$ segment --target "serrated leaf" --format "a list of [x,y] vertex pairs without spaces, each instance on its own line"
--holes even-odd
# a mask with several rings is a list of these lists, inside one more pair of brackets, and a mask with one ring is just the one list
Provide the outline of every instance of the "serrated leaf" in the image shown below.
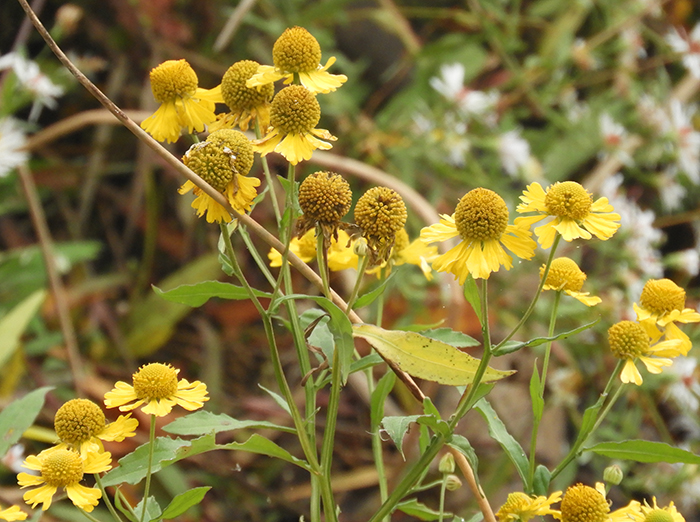
[[663,462],[671,464],[679,463],[694,464],[700,464],[700,456],[688,451],[668,445],[666,443],[642,440],[628,440],[619,442],[608,442],[600,443],[588,448],[583,449],[583,451],[588,451],[614,459],[621,459],[647,463]]
[[0,414],[0,434],[2,434],[0,441],[0,455],[5,455],[10,447],[18,441],[26,430],[31,426],[43,407],[46,393],[53,389],[53,387],[42,387],[31,392],[6,406]]
[[162,513],[161,519],[172,519],[184,513],[192,507],[199,504],[203,499],[206,494],[212,487],[196,487],[176,496],[170,503]]
[[435,329],[420,331],[419,333],[425,336],[445,343],[457,348],[463,348],[479,346],[481,343],[472,337],[462,332],[455,331],[450,328],[445,327]]
[[[438,520],[440,517],[440,512],[433,509],[420,502],[415,499],[410,499],[401,502],[397,505],[397,509],[420,520],[429,521]],[[444,516],[452,516],[452,514],[444,511]]]
[[[203,281],[203,282],[192,284],[184,284],[167,291],[162,290],[156,286],[152,285],[154,292],[168,301],[187,305],[193,307],[198,307],[204,304],[211,298],[216,297],[224,299],[239,300],[249,299],[249,295],[245,288],[228,283],[219,281]],[[271,298],[270,293],[254,290],[256,297]]]
[[46,291],[42,289],[34,292],[22,301],[5,315],[0,321],[0,367],[3,367],[13,354],[20,344],[20,340],[31,320],[37,313],[46,296]]
[[[449,385],[466,385],[472,383],[480,361],[446,343],[412,332],[392,330],[386,330],[370,324],[353,325],[353,336],[365,339],[386,359],[391,361],[411,376]],[[514,373],[514,371],[501,371],[488,367],[481,382],[486,382],[498,380]]]
[[163,427],[163,431],[177,435],[201,436],[210,433],[217,433],[242,429],[273,429],[289,433],[295,433],[296,429],[279,425],[266,421],[240,420],[231,417],[225,414],[217,414],[204,410],[200,410],[179,418]]
[[576,328],[556,335],[551,337],[537,337],[525,342],[509,341],[498,346],[491,352],[495,356],[500,356],[512,353],[526,347],[534,347],[539,345],[566,338],[590,328],[599,322],[600,318],[596,320]]

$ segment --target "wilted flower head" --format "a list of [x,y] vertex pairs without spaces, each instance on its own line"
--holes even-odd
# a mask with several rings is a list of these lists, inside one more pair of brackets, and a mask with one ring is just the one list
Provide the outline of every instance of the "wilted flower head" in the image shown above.
[[297,222],[297,236],[302,237],[310,228],[320,227],[324,235],[325,244],[328,245],[331,237],[338,239],[338,229],[341,225],[341,219],[349,212],[352,202],[352,192],[348,182],[339,174],[323,171],[318,171],[306,177],[299,186],[298,201],[303,214]]
[[375,264],[386,260],[395,242],[396,234],[404,227],[407,217],[407,211],[404,201],[398,193],[391,189],[384,187],[375,187],[365,192],[359,199],[355,207],[354,213],[355,223],[361,231],[361,235],[367,242],[370,252],[371,263]]

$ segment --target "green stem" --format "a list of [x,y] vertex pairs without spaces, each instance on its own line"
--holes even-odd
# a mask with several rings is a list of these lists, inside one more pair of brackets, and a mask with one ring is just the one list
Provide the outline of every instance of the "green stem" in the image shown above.
[[447,479],[447,475],[445,474],[442,479],[440,492],[439,507],[439,517],[438,522],[443,522],[444,518],[444,507],[446,491]]
[[324,233],[320,225],[316,225],[316,236],[317,240],[316,251],[318,268],[322,281],[324,296],[330,299],[329,272],[327,260],[327,253]]
[[[281,221],[281,213],[276,193],[273,182],[273,178],[271,174],[266,156],[262,156],[261,158],[263,170],[271,200],[276,221],[278,228],[279,228]],[[259,122],[259,119],[256,115],[254,126],[255,134],[257,139],[261,139],[262,135]]]
[[149,446],[148,462],[145,486],[144,491],[142,512],[140,519],[141,522],[145,521],[146,510],[149,496],[152,473],[152,469],[155,441],[156,415],[151,414],[150,419]]
[[102,498],[109,511],[117,522],[122,522],[122,520],[116,511],[108,495],[106,490],[103,485],[99,474],[94,474],[95,481],[99,488],[102,492]]
[[79,510],[85,517],[93,522],[101,522],[100,520],[94,517],[82,509],[80,508],[78,508]]
[[[536,464],[536,450],[538,431],[542,416],[541,412],[533,417],[533,425],[530,446],[529,479],[528,484],[533,484]],[[539,384],[538,397],[544,400],[544,395],[549,362],[551,351],[552,341],[546,343],[542,371]],[[556,323],[557,314],[562,291],[556,291],[554,303],[550,315],[548,336],[553,337]],[[537,371],[536,366],[532,371]]]
[[245,226],[239,224],[238,230],[248,250],[262,273],[273,289],[276,285],[276,280],[268,268],[266,263],[253,243],[251,238]]
[[321,452],[321,468],[322,474],[321,479],[327,486],[330,490],[331,484],[331,469],[334,445],[336,425],[340,399],[340,392],[342,388],[340,366],[340,362],[339,347],[336,345],[334,349],[331,374],[331,386],[326,418],[327,418]]
[[358,265],[357,276],[352,292],[349,298],[347,303],[346,314],[349,315],[357,299],[365,271],[369,262],[369,256],[359,256],[359,261]]
[[[384,306],[385,301],[386,287],[385,291],[381,292],[377,299],[376,326],[382,327]],[[380,284],[383,284],[386,279],[387,275],[387,267],[385,266],[380,269]]]

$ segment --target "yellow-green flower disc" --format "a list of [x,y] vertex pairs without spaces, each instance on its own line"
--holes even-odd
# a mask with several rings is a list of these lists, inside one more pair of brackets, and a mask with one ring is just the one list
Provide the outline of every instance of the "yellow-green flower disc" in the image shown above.
[[603,495],[594,488],[580,484],[577,484],[568,488],[561,502],[561,522],[603,522],[608,519],[608,514],[610,510],[609,504]]
[[321,111],[316,96],[301,85],[291,85],[279,91],[272,101],[270,112],[270,124],[284,134],[295,134],[304,135],[313,130],[320,120]]
[[477,188],[464,195],[456,207],[454,218],[456,227],[461,237],[466,241],[482,241],[500,239],[507,227],[509,214],[507,207],[503,199],[493,191],[483,188]]
[[133,385],[135,393],[139,399],[154,400],[158,400],[171,397],[176,394],[178,387],[177,373],[175,369],[169,365],[158,363],[151,363],[141,367],[137,373],[133,374]]
[[587,192],[585,188],[578,183],[570,181],[558,182],[549,187],[545,196],[545,205],[549,214],[561,217],[566,217],[574,220],[579,221],[589,215],[593,202],[591,194]]
[[233,111],[240,111],[257,107],[269,102],[272,98],[274,94],[274,84],[270,83],[258,87],[250,88],[246,87],[246,81],[252,77],[257,71],[259,64],[251,60],[242,60],[234,64],[227,70],[222,79],[221,88],[221,93],[225,103]]
[[211,134],[206,141],[194,145],[187,151],[182,162],[218,191],[223,193],[233,178],[234,174],[246,175],[252,166],[254,155],[250,142],[243,133],[230,129],[222,129]]
[[652,510],[645,516],[644,522],[674,522],[674,518],[673,515],[664,509],[657,508]]
[[41,476],[49,486],[60,488],[79,483],[83,479],[84,470],[83,461],[79,453],[65,449],[58,449],[51,452],[42,459]]
[[398,193],[391,189],[384,187],[374,187],[366,192],[359,198],[354,211],[355,222],[363,231],[363,236],[374,238],[379,241],[394,240],[395,234],[404,227],[407,217],[407,211],[404,201]]
[[342,176],[331,172],[320,171],[307,176],[300,185],[298,197],[300,207],[306,219],[317,222],[330,224],[337,223],[346,215],[350,208],[352,201],[352,194],[349,184]]
[[242,175],[247,175],[252,167],[254,160],[254,153],[251,142],[242,132],[231,129],[224,129],[213,132],[206,140],[220,147],[224,154],[228,156],[230,164],[236,173]]
[[278,38],[273,47],[272,53],[274,66],[280,70],[293,73],[313,71],[317,69],[320,63],[321,57],[321,49],[318,42],[306,29],[296,26],[285,30],[283,34]]
[[61,441],[76,445],[89,440],[94,436],[104,430],[106,423],[105,415],[100,407],[93,402],[87,399],[74,399],[67,402],[60,407],[56,413],[54,423],[55,431]]
[[[561,257],[553,260],[547,276],[546,284],[554,289],[565,290],[576,292],[580,291],[587,277],[585,273],[581,271],[577,264],[569,258]],[[540,269],[540,277],[544,276],[545,264]]]
[[159,103],[163,103],[174,100],[178,98],[195,94],[198,86],[198,79],[195,72],[186,60],[181,59],[179,60],[168,60],[151,70],[150,75],[151,86],[154,97]]
[[633,359],[647,353],[650,346],[650,342],[648,334],[641,325],[633,321],[625,321],[616,323],[608,329],[608,338],[610,347],[613,355],[620,359]]
[[661,315],[676,310],[683,310],[685,306],[685,299],[686,295],[685,290],[680,287],[670,280],[665,279],[651,280],[647,281],[642,291],[640,298],[641,307],[655,314]]
[[501,507],[496,514],[502,522],[508,521],[512,518],[515,519],[514,515],[526,511],[532,503],[532,498],[522,492],[513,492],[508,494],[506,501]]

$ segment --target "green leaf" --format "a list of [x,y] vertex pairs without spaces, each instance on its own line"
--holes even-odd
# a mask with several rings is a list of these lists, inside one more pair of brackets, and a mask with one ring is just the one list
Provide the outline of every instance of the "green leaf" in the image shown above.
[[390,416],[382,418],[382,425],[387,434],[388,434],[405,460],[405,456],[402,449],[403,439],[411,424],[416,422],[422,415],[412,415],[410,416]]
[[42,289],[34,292],[11,310],[0,320],[0,367],[3,367],[13,354],[19,345],[21,338],[31,319],[35,316],[46,296],[46,291]]
[[0,434],[2,434],[0,441],[0,455],[5,455],[9,448],[19,440],[24,432],[30,427],[43,408],[46,393],[54,388],[52,387],[42,387],[31,392],[6,406],[0,414]]
[[606,396],[601,395],[596,403],[590,406],[585,410],[576,440],[574,443],[574,447],[584,442],[590,434],[596,422],[598,414],[604,403]]
[[373,367],[384,362],[379,354],[373,352],[368,355],[352,363],[350,369],[350,374],[360,371]]
[[472,468],[474,477],[479,486],[478,471],[478,457],[474,449],[467,438],[458,434],[454,434],[448,444],[457,450],[465,456],[471,468]]
[[354,305],[354,309],[359,309],[369,305],[377,299],[385,290],[389,281],[391,281],[395,275],[395,272],[390,274],[388,278],[384,279],[378,286],[369,292],[362,295],[358,298]]
[[[130,522],[139,522],[139,518],[135,515],[133,510],[134,508],[129,505],[124,505],[122,502],[122,495],[116,493],[113,498],[114,498],[114,503],[117,508]],[[119,488],[116,489],[119,490]]]
[[457,348],[463,348],[479,346],[481,343],[472,337],[462,332],[457,332],[447,327],[421,331],[419,333],[425,336],[445,343]]
[[487,423],[490,436],[499,443],[511,461],[515,466],[523,482],[525,491],[531,489],[528,478],[529,468],[529,462],[522,448],[515,438],[509,434],[506,427],[486,399],[482,398],[475,404],[474,408],[478,410]]
[[162,511],[159,505],[154,496],[149,496],[148,499],[143,499],[136,505],[135,511],[140,516],[143,511],[143,506],[144,500],[146,503],[145,520],[149,520],[153,522],[157,522],[161,520]]
[[204,410],[200,410],[177,419],[162,428],[165,432],[177,435],[204,435],[210,433],[217,433],[242,429],[272,429],[289,433],[295,433],[296,429],[264,421],[238,420],[224,414],[217,414]]
[[542,417],[544,406],[544,399],[540,395],[541,382],[537,366],[537,360],[535,360],[533,364],[533,371],[530,382],[529,390],[531,398],[534,419],[538,424]]
[[312,473],[312,468],[306,461],[294,457],[288,452],[275,443],[258,434],[254,434],[249,439],[244,442],[240,443],[235,442],[223,445],[218,445],[216,449],[240,450],[265,455],[285,461],[298,466]]
[[257,386],[270,395],[277,404],[285,411],[291,416],[291,411],[289,405],[284,397],[260,384]]
[[472,307],[480,323],[482,314],[480,294],[479,290],[473,277],[471,274],[469,274],[463,286],[464,295],[466,300]]
[[535,470],[533,482],[533,489],[535,494],[539,496],[547,496],[549,490],[549,486],[551,481],[551,474],[549,470],[546,466],[542,465],[538,465]]
[[[469,385],[473,380],[480,361],[446,343],[412,332],[393,330],[386,330],[370,324],[353,325],[354,336],[365,339],[386,359],[391,361],[411,376],[449,385]],[[501,371],[488,367],[484,375],[483,382],[495,381],[510,375],[515,371]]]
[[[165,292],[153,284],[152,287],[156,294],[171,302],[184,304],[193,307],[198,307],[204,304],[211,298],[216,297],[224,299],[239,300],[244,300],[249,298],[248,292],[243,287],[224,282],[216,281],[206,281],[198,283],[181,285]],[[254,290],[255,296],[266,298],[272,297],[270,293]]]
[[526,347],[534,347],[546,343],[566,338],[590,328],[599,322],[600,318],[596,320],[574,329],[556,335],[551,337],[537,337],[525,342],[509,341],[498,346],[492,352],[494,356],[500,356],[514,352]]
[[[397,509],[407,514],[408,515],[424,521],[429,521],[438,520],[440,517],[440,512],[432,509],[415,499],[405,500],[401,502],[397,505]],[[452,514],[444,511],[444,516],[452,516]]]
[[200,503],[211,487],[197,487],[176,496],[170,503],[163,512],[161,518],[164,519],[172,519],[177,517],[186,512],[190,508]]
[[666,443],[642,440],[627,440],[619,442],[608,442],[600,443],[588,448],[584,448],[583,451],[590,451],[603,456],[613,459],[621,459],[647,463],[665,462],[671,464],[679,463],[692,464],[700,464],[700,456],[688,451],[668,445]]
[[384,415],[384,406],[386,399],[393,388],[396,380],[396,374],[391,371],[387,371],[378,381],[375,388],[372,393],[370,398],[371,428],[373,432],[379,425]]

